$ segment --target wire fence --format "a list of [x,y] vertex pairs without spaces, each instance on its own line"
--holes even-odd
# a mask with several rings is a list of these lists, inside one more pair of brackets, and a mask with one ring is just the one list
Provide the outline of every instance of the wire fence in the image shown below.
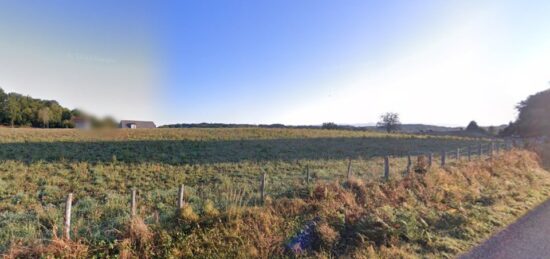
[[[237,177],[230,179],[222,179],[213,185],[205,184],[198,184],[194,186],[188,186],[183,183],[170,189],[141,193],[138,189],[133,189],[126,199],[130,199],[127,216],[145,215],[149,218],[158,221],[162,212],[172,215],[186,206],[203,202],[208,200],[212,201],[221,209],[233,206],[243,207],[248,206],[262,206],[269,198],[292,197],[302,197],[310,192],[312,187],[318,182],[337,181],[345,181],[353,178],[386,181],[400,178],[409,174],[425,170],[431,167],[443,167],[462,162],[483,159],[491,159],[494,155],[513,148],[522,148],[525,144],[520,141],[497,141],[487,143],[487,142],[450,149],[444,149],[432,152],[411,152],[406,154],[390,155],[379,157],[351,159],[339,161],[340,172],[335,172],[314,164],[297,164],[294,173],[269,173],[264,170],[258,174],[257,180],[245,177]],[[70,240],[71,232],[71,217],[74,195],[69,193],[65,202],[64,225],[63,236]],[[139,206],[149,202],[154,203],[156,206]]]

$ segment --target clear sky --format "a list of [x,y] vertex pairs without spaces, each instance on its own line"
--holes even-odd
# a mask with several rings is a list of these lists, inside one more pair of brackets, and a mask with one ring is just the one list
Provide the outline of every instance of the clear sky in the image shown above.
[[514,106],[529,95],[550,87],[550,1],[351,1],[296,0],[200,1],[29,1],[0,1],[0,87],[36,97],[54,99],[71,108],[80,107],[100,115],[110,114],[120,119],[153,119],[157,124],[188,122],[317,124],[329,121],[340,123],[375,123],[380,114],[389,111],[400,113],[403,122],[451,125],[465,125],[472,119],[483,125],[507,123],[516,117]]

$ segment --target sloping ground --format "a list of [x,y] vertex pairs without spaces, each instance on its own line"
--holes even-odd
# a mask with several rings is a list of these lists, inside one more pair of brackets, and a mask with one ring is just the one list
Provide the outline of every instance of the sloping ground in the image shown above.
[[122,257],[138,257],[142,258],[169,257],[223,258],[228,257],[290,257],[296,254],[307,257],[351,256],[357,258],[378,258],[453,257],[469,249],[545,200],[550,196],[550,174],[541,168],[536,154],[525,151],[511,151],[497,156],[491,161],[466,162],[444,168],[434,168],[425,174],[415,173],[400,180],[387,183],[354,180],[343,183],[320,183],[303,192],[302,197],[268,200],[266,206],[251,208],[231,207],[221,212],[208,202],[198,211],[188,206],[170,218],[164,218],[156,223],[146,224],[139,218],[132,219],[125,230],[119,230],[119,240],[114,244],[91,244],[84,240],[68,242],[54,238],[54,242],[15,245],[7,253],[7,257],[26,257],[35,255],[70,256],[104,256],[118,254]]

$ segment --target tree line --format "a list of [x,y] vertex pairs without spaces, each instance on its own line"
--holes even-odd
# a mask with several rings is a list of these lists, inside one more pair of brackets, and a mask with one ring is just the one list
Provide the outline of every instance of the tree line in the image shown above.
[[57,101],[51,100],[45,100],[34,98],[16,93],[7,93],[0,87],[0,124],[13,127],[26,127],[49,128],[74,128],[74,118],[82,118],[89,119],[93,127],[97,128],[106,127],[117,127],[117,123],[112,117],[106,117],[102,119],[98,119],[85,113],[78,109],[69,109],[60,105]]
[[61,106],[58,102],[50,100],[43,100],[34,98],[16,93],[7,93],[0,87],[0,123],[13,127],[17,126],[32,127],[43,127],[62,128],[75,127],[72,123],[72,118],[79,115],[79,110],[71,110]]
[[342,130],[370,130],[381,129],[390,132],[395,132],[399,130],[401,124],[399,120],[399,115],[395,113],[388,113],[381,115],[381,122],[378,123],[376,127],[368,126],[364,126],[340,125],[333,122],[326,122],[320,125],[295,125],[273,124],[244,124],[210,123],[183,123],[163,125],[159,128],[277,128],[300,129],[322,129],[333,130],[337,129]]

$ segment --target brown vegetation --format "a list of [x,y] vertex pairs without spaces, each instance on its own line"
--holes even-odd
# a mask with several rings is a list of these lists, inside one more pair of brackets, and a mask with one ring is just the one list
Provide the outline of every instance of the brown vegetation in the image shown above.
[[[126,232],[121,235],[118,247],[109,252],[125,258],[136,256],[144,258],[161,257],[256,257],[260,258],[293,256],[287,245],[292,237],[309,222],[315,222],[310,241],[301,251],[301,256],[316,257],[348,256],[362,258],[451,257],[465,251],[469,248],[547,198],[550,193],[550,174],[539,167],[538,155],[525,151],[514,151],[496,156],[493,160],[468,162],[445,168],[432,168],[425,174],[413,173],[401,179],[386,183],[353,179],[343,183],[329,182],[318,184],[311,189],[311,194],[304,197],[276,199],[268,202],[264,207],[238,208],[232,207],[220,212],[211,202],[204,203],[204,207],[197,213],[189,206],[184,207],[172,223],[172,229],[155,224],[148,226],[138,217],[131,219]],[[100,247],[87,247],[81,243],[55,239],[42,245],[27,247],[16,245],[7,253],[7,257],[24,257],[42,254],[57,257],[69,257],[91,255]]]

